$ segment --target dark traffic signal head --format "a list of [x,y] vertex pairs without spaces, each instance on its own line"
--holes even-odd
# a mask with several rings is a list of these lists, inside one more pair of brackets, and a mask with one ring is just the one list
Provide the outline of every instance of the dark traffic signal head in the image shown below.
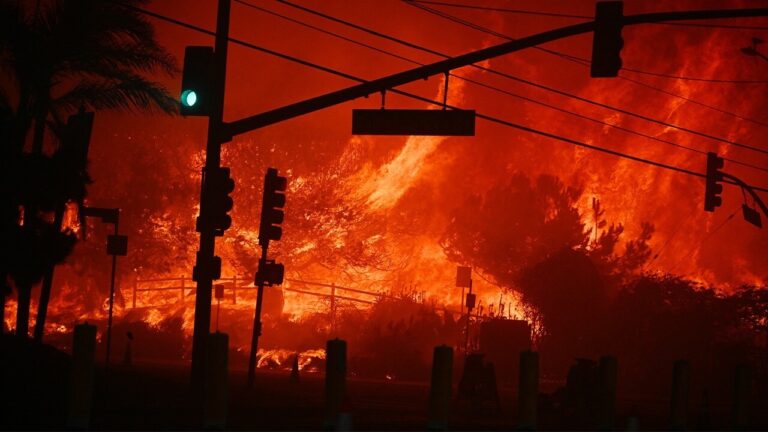
[[206,208],[202,210],[201,215],[205,215],[202,219],[209,224],[206,228],[214,229],[215,235],[220,236],[231,226],[232,220],[228,213],[233,209],[233,199],[229,195],[234,190],[235,186],[234,180],[230,176],[230,169],[226,167],[216,167],[218,168],[206,169],[204,184],[204,199]]
[[213,91],[215,79],[213,72],[214,56],[213,48],[205,46],[188,46],[185,51],[184,66],[180,99],[181,106],[180,113],[186,116],[206,116],[210,115],[214,97],[214,91]]
[[621,52],[624,42],[621,34],[623,26],[623,1],[603,1],[596,4],[595,23],[595,28],[593,39],[592,55],[590,77],[616,77],[622,66]]
[[705,197],[704,207],[705,211],[714,212],[715,208],[720,206],[722,203],[722,199],[720,195],[724,189],[720,182],[723,180],[723,173],[719,170],[724,167],[724,162],[723,158],[718,157],[716,153],[709,152],[707,155],[707,167],[706,174]]
[[284,209],[286,198],[284,193],[287,187],[287,178],[278,175],[278,170],[273,168],[269,168],[265,176],[260,228],[259,229],[259,243],[263,246],[267,246],[270,240],[280,240],[282,235],[282,229],[279,225],[283,223],[284,217]]
[[261,260],[257,272],[255,280],[255,285],[260,285],[260,284],[268,286],[281,285],[284,278],[284,265],[279,263],[274,262],[274,260]]

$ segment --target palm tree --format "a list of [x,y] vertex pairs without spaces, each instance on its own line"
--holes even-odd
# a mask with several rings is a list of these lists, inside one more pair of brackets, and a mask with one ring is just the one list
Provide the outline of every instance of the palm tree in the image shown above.
[[[0,93],[0,106],[10,109],[10,127],[1,153],[11,155],[7,160],[18,160],[28,171],[11,170],[24,179],[6,174],[2,188],[15,189],[3,200],[13,200],[4,207],[23,208],[23,224],[3,229],[5,247],[13,247],[10,236],[27,241],[24,247],[28,255],[18,259],[30,260],[20,266],[13,262],[0,263],[0,278],[4,271],[13,279],[19,298],[17,317],[17,332],[26,338],[26,333],[31,287],[44,278],[35,334],[41,340],[54,265],[64,259],[71,249],[72,234],[60,232],[65,202],[82,200],[87,176],[80,176],[81,185],[70,190],[63,188],[44,201],[34,194],[41,191],[27,185],[42,183],[41,179],[56,179],[51,170],[65,176],[71,175],[51,158],[45,155],[46,144],[55,150],[66,116],[78,109],[158,110],[165,113],[176,113],[177,103],[161,85],[145,76],[158,71],[171,75],[177,72],[176,62],[157,42],[152,25],[137,11],[122,5],[135,6],[143,4],[144,0],[123,0],[121,4],[103,0],[40,0],[27,4],[14,0],[0,0],[0,72],[4,78]],[[46,140],[46,130],[52,131],[52,139]],[[27,141],[31,141],[30,151],[24,152]],[[51,211],[55,214],[52,223],[48,222]]]

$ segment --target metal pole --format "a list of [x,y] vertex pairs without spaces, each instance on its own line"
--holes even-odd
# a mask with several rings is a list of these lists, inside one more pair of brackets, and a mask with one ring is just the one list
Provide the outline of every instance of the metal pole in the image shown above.
[[[469,352],[469,339],[470,325],[470,321],[471,309],[469,308],[469,304],[467,304],[466,325],[465,343],[464,352],[465,356],[467,356]],[[472,279],[470,279],[469,288],[469,294],[473,293],[472,292]]]
[[[249,360],[248,377],[247,384],[248,388],[252,388],[254,384],[258,344],[258,339],[261,334],[262,326],[261,317],[263,292],[264,286],[263,282],[259,282],[257,291],[256,308],[254,318],[253,330]],[[267,246],[262,246],[262,256],[259,263],[260,268],[266,264],[267,250]]]
[[[107,323],[106,348],[105,370],[108,368],[110,359],[111,343],[111,336],[113,313],[113,309],[115,285],[117,254],[112,254],[112,263],[111,278],[109,298],[108,325]],[[114,235],[118,236],[118,220],[116,220],[114,226]]]
[[[199,271],[197,277],[192,354],[191,381],[193,386],[202,397],[205,370],[206,346],[210,330],[212,277],[209,268],[214,256],[215,246],[215,232],[210,226],[200,228],[200,244],[196,259],[196,267],[207,271]],[[221,132],[223,121],[224,99],[228,41],[231,0],[219,0],[218,4],[214,67],[215,74],[214,83],[214,94],[217,99],[212,105],[212,113],[209,118],[209,122],[204,173],[208,170],[216,169],[220,166],[222,137]],[[208,203],[200,199],[200,213],[205,214],[210,211]],[[204,180],[201,184],[201,198]]]

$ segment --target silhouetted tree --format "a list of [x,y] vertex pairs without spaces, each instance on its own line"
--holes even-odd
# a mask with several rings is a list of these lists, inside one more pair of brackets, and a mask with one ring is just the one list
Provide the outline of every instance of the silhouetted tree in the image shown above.
[[[591,214],[582,215],[576,205],[582,191],[563,184],[557,177],[544,175],[532,180],[518,172],[508,180],[488,190],[484,195],[471,197],[456,209],[441,242],[446,254],[457,262],[468,263],[492,278],[502,287],[519,292],[525,304],[524,309],[536,330],[540,332],[539,349],[551,351],[547,358],[552,361],[552,366],[564,369],[575,355],[597,356],[609,340],[603,328],[607,325],[613,300],[623,284],[636,276],[650,256],[649,241],[653,233],[653,225],[643,224],[639,237],[625,241],[623,251],[618,248],[624,229],[622,224],[609,224],[604,218],[605,211],[597,199],[592,199]],[[593,221],[594,229],[586,230],[583,222],[587,217]]]
[[[58,136],[68,114],[77,109],[158,109],[169,114],[176,111],[176,102],[162,86],[145,78],[143,73],[158,70],[173,73],[176,67],[172,57],[157,44],[152,26],[137,12],[115,3],[89,0],[58,0],[25,4],[12,0],[3,0],[0,5],[0,67],[5,78],[0,96],[3,106],[16,106],[11,115],[10,139],[2,143],[13,161],[27,169],[23,178],[8,176],[2,180],[25,185],[7,206],[24,209],[23,223],[15,228],[23,233],[19,237],[43,249],[30,251],[25,266],[7,266],[19,294],[17,327],[20,331],[28,325],[21,322],[28,315],[31,286],[45,276],[35,334],[37,339],[41,339],[54,265],[66,257],[74,240],[73,233],[60,233],[66,201],[82,202],[87,175],[75,177],[69,188],[55,188],[49,202],[37,203],[34,194],[41,192],[39,188],[26,188],[27,183],[51,187],[54,183],[43,183],[41,179],[58,177],[48,172],[57,168],[67,177],[67,165],[44,160],[45,131],[48,127]],[[32,130],[31,154],[22,153],[30,130]],[[127,4],[142,4],[143,0],[128,0]],[[54,254],[43,252],[45,248],[57,250]],[[50,211],[54,213],[53,223],[49,216]],[[69,250],[58,246],[69,245]]]
[[492,277],[501,285],[508,288],[514,287],[522,269],[540,262],[548,256],[565,248],[584,248],[589,238],[575,204],[582,192],[576,188],[567,187],[555,176],[543,175],[533,180],[521,173],[514,173],[509,180],[495,186],[482,195],[471,196],[454,211],[452,219],[441,240],[441,244],[447,256],[453,261],[470,264]]

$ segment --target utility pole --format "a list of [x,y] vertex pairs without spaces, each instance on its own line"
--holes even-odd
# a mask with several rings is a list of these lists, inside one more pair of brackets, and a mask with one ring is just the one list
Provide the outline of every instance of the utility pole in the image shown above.
[[[223,123],[224,98],[231,4],[231,0],[218,0],[216,36],[211,75],[212,80],[209,84],[212,88],[205,163],[202,175],[201,187],[200,216],[207,220],[212,211],[212,203],[204,199],[206,175],[219,169],[221,158],[221,145],[231,139],[223,138],[221,131]],[[202,223],[197,227],[200,234],[200,245],[197,253],[194,273],[196,284],[195,316],[194,320],[191,373],[191,381],[194,389],[202,393],[204,377],[207,341],[210,330],[211,312],[212,282],[216,273],[220,274],[220,261],[214,257],[216,230],[210,223]]]

